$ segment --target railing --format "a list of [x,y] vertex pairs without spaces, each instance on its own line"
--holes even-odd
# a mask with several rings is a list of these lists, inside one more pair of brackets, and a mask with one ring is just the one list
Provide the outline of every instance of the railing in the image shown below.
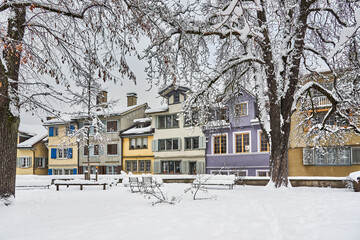
[[314,107],[318,108],[319,107],[326,107],[331,106],[331,103],[326,96],[321,96],[317,97],[314,97],[313,100]]

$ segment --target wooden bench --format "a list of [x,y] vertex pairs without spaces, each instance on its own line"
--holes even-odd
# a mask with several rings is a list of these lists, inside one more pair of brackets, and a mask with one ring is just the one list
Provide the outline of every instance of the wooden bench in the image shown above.
[[234,175],[200,175],[194,180],[193,185],[195,187],[210,185],[228,186],[230,188],[228,189],[233,189],[234,184],[235,186],[236,176]]
[[50,185],[51,184],[38,184],[34,185],[16,185],[16,188],[30,188],[28,189],[33,188],[45,188],[49,189]]
[[101,186],[101,185],[103,186],[103,190],[106,190],[106,187],[107,183],[92,182],[86,183],[74,183],[68,182],[70,183],[55,183],[56,189],[56,191],[59,191],[59,186],[67,186],[67,188],[70,186],[80,186],[80,190],[83,190],[83,186]]

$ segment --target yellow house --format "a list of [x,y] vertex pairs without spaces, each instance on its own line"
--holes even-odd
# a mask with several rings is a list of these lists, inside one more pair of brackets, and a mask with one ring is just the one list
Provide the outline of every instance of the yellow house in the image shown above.
[[122,154],[123,168],[127,173],[131,172],[135,174],[149,173],[154,174],[154,155],[152,149],[152,144],[154,129],[151,128],[151,118],[142,118],[134,120],[134,125],[128,129],[121,132],[120,136],[122,140],[123,150]]
[[[321,124],[331,105],[325,96],[316,91],[312,91],[311,95],[312,97],[311,107],[297,111],[293,114],[292,118],[290,142],[288,154],[289,164],[289,176],[324,176],[341,177],[349,175],[349,173],[360,170],[360,136],[350,132],[345,133],[331,134],[322,133],[318,134],[309,134],[309,129],[316,124]],[[326,122],[327,127],[335,129],[337,126],[346,127],[346,123],[340,118],[331,115]],[[319,83],[331,90],[331,76],[328,78],[319,78]],[[307,117],[313,113],[313,118],[307,122]],[[317,142],[315,145],[313,139],[316,138]]]
[[45,144],[47,136],[47,134],[33,134],[25,132],[20,130],[18,136],[17,154],[16,173],[18,175],[47,175],[48,172],[47,167],[48,152],[47,148]]
[[78,144],[75,136],[73,136],[73,132],[77,129],[77,125],[74,121],[70,120],[56,119],[50,119],[43,124],[48,128],[48,175],[74,175],[78,173]]

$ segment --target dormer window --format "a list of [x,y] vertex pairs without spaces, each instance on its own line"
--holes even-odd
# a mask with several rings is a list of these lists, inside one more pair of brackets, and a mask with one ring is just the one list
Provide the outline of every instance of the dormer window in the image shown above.
[[175,104],[180,103],[180,94],[178,93],[176,93],[173,95],[174,101],[173,103]]

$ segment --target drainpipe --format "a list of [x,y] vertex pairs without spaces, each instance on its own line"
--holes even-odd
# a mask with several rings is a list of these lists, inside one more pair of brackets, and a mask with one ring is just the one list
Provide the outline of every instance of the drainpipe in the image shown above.
[[33,167],[32,165],[33,171],[33,175],[35,175],[35,162],[36,164],[35,157],[35,153],[36,147],[35,149],[33,148],[29,149],[33,152]]

